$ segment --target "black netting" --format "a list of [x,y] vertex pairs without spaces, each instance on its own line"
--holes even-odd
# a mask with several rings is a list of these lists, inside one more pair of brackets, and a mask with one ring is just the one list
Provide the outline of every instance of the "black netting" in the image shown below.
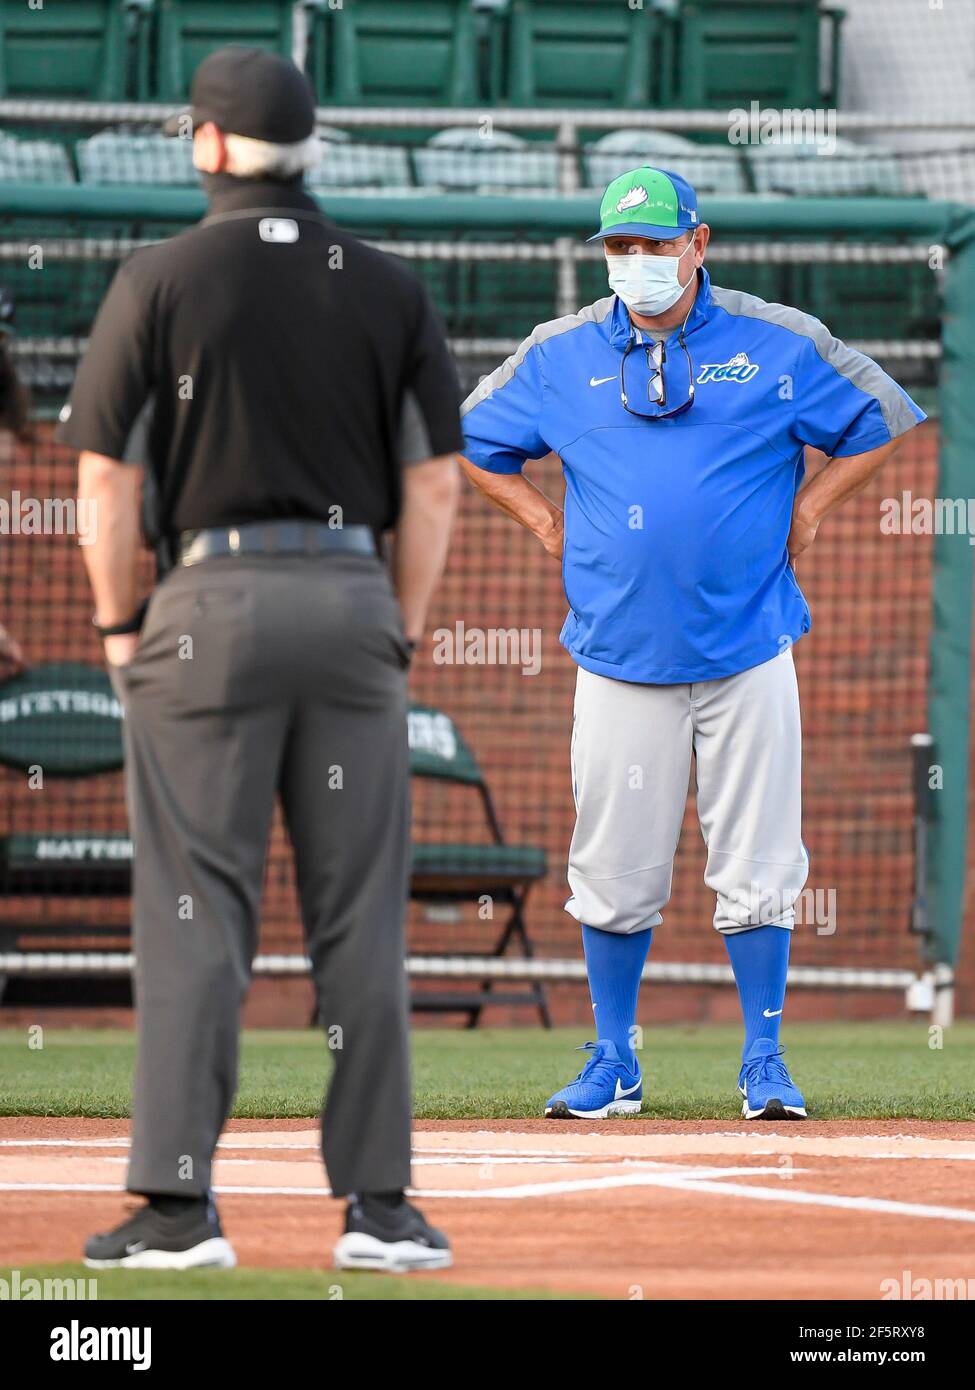
[[[825,525],[801,577],[813,610],[814,630],[796,649],[805,718],[805,834],[813,863],[795,961],[808,965],[914,965],[917,945],[905,932],[911,892],[911,775],[908,740],[925,722],[931,550],[929,538],[881,535],[878,508],[882,497],[934,493],[939,429],[936,418],[919,429],[880,480]],[[526,629],[541,659],[537,674],[507,663],[439,665],[430,643],[418,655],[411,683],[414,699],[451,716],[483,772],[517,870],[546,859],[547,875],[529,893],[527,918],[537,949],[547,956],[575,955],[578,929],[564,913],[564,864],[573,817],[567,750],[574,668],[557,641],[565,610],[558,566],[520,529],[467,491],[430,628]],[[130,246],[177,229],[148,217],[122,220],[8,217],[3,220],[3,280],[18,299],[16,357],[35,394],[35,438],[29,445],[0,441],[4,498],[72,498],[74,457],[51,442],[52,419],[67,393],[80,349],[115,265]],[[715,281],[810,309],[853,342],[864,342],[929,409],[936,405],[941,286],[922,249],[884,239],[816,244],[816,255],[801,253],[780,238],[723,239],[718,228],[712,272]],[[0,910],[0,944],[29,939],[31,945],[125,938],[128,901],[109,892],[102,861],[126,826],[120,773],[108,771],[77,779],[49,778],[38,791],[19,769],[0,769],[0,845],[7,856]],[[475,234],[446,224],[426,241],[381,223],[360,230],[403,254],[428,281],[444,316],[466,387],[473,387],[538,322],[607,291],[601,265],[572,242],[560,253],[534,229]],[[11,535],[0,546],[0,615],[21,641],[30,664],[100,661],[80,552],[71,534]],[[712,905],[702,883],[703,851],[690,804],[675,877],[675,891],[654,959],[722,961],[722,947],[709,927]],[[475,787],[423,781],[416,787],[416,840],[434,870],[439,846],[483,847],[492,837],[485,806]],[[493,945],[498,924],[486,926],[473,905],[450,903],[433,892],[413,908],[411,945],[418,950],[483,950]],[[296,951],[301,945],[290,860],[282,829],[276,825],[269,864],[262,945],[269,951]],[[11,836],[67,840],[95,842],[86,871],[72,878],[16,878]],[[532,476],[555,497],[562,489],[557,462],[547,461]]]

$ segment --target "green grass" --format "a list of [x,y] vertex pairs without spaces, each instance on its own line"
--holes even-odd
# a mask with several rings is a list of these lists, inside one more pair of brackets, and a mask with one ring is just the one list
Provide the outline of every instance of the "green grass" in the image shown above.
[[[787,1027],[788,1060],[814,1118],[975,1119],[975,1022],[960,1023],[945,1032],[943,1049],[930,1048],[926,1022],[884,1023],[798,1024]],[[422,1119],[517,1118],[539,1115],[546,1095],[572,1077],[582,1060],[571,1048],[585,1038],[583,1030],[417,1030],[414,1043],[415,1114]],[[126,1031],[45,1029],[42,1049],[30,1048],[27,1029],[0,1029],[0,1115],[127,1117],[135,1039]],[[644,1113],[659,1118],[732,1120],[740,1115],[735,1090],[740,1039],[737,1026],[646,1028],[641,1056],[645,1079]],[[316,1031],[252,1031],[244,1036],[236,1117],[306,1117],[318,1114],[328,1053]]]
[[[171,1271],[89,1270],[79,1263],[36,1266],[24,1266],[19,1268],[21,1297],[26,1279],[95,1280],[98,1288],[93,1291],[85,1283],[86,1298],[94,1291],[97,1301],[232,1300],[408,1301],[547,1299],[560,1301],[574,1296],[546,1291],[492,1288],[449,1284],[423,1277],[406,1278],[383,1275],[299,1269],[264,1270],[255,1269]],[[11,1267],[0,1267],[0,1279],[11,1282],[13,1274]]]

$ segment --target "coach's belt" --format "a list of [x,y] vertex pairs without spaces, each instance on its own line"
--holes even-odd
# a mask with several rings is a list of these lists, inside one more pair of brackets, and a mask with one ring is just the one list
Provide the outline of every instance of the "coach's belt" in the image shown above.
[[341,551],[377,555],[375,535],[369,526],[361,525],[333,528],[322,523],[291,520],[280,520],[182,532],[179,536],[177,546],[177,561],[180,565],[189,566],[211,558],[247,555],[315,555],[330,551]]

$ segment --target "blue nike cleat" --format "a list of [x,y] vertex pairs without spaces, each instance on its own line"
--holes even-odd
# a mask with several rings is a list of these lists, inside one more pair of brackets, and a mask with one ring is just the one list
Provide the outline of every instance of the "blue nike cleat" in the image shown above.
[[638,1114],[642,1103],[642,1081],[639,1070],[632,1071],[624,1064],[614,1043],[609,1040],[588,1042],[576,1050],[590,1050],[590,1055],[583,1069],[574,1081],[554,1094],[546,1103],[545,1116],[551,1118],[601,1119],[615,1115]]
[[744,1060],[739,1074],[738,1089],[743,1098],[742,1115],[749,1120],[797,1120],[806,1118],[804,1098],[792,1080],[786,1067],[780,1059],[783,1051],[775,1042],[766,1037],[755,1040]]

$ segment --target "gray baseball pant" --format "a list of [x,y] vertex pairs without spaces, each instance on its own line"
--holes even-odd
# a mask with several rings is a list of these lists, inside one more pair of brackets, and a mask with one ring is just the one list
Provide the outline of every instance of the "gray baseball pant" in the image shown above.
[[154,594],[135,659],[112,673],[125,708],[127,796],[135,850],[133,913],[138,1047],[128,1188],[134,1192],[197,1195],[210,1188],[212,1156],[236,1091],[240,1013],[256,949],[266,849],[275,797],[279,793],[295,856],[301,910],[321,1018],[335,1064],[323,1115],[323,1153],[333,1192],[394,1190],[410,1182],[411,1109],[404,926],[409,870],[409,779],[406,715],[407,648],[386,568],[372,556],[331,552],[319,556],[217,559],[173,571]]
[[577,821],[570,847],[568,877],[572,893],[565,909],[588,926],[615,933],[633,933],[658,925],[671,892],[673,862],[685,810],[692,754],[696,765],[697,812],[707,849],[705,881],[716,893],[715,929],[730,934],[765,925],[794,926],[795,904],[807,877],[808,859],[801,837],[801,727],[797,684],[791,649],[764,663],[723,679],[672,685],[637,685],[578,670],[571,755]]

